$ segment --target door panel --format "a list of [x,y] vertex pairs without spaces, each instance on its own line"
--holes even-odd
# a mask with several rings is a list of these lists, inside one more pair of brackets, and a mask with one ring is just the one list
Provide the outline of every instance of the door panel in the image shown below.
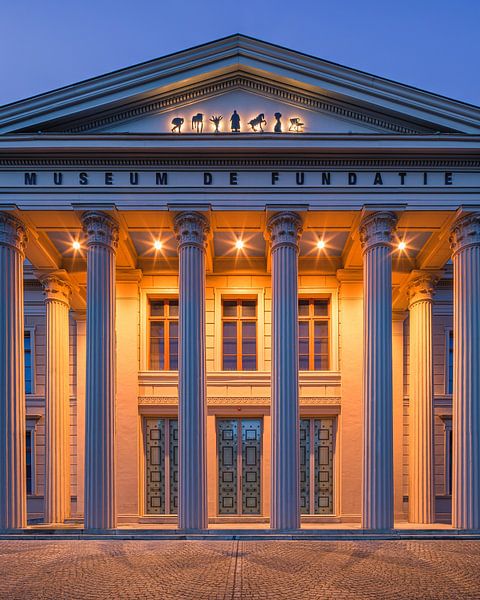
[[218,485],[218,511],[220,515],[261,514],[261,419],[217,419]]

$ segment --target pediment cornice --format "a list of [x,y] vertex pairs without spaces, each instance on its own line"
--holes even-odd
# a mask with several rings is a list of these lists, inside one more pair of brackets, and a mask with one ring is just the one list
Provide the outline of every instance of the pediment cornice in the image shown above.
[[[209,86],[219,87],[220,81],[211,82],[215,78],[223,78],[221,85],[238,85],[243,73],[249,73],[248,83],[240,82],[256,93],[273,94],[278,98],[285,94],[291,101],[351,119],[361,119],[366,124],[370,119],[384,121],[379,126],[387,131],[431,131],[471,134],[480,133],[480,108],[377,76],[242,35],[234,35],[87,80],[0,107],[0,134],[45,131],[69,125],[70,129],[82,127],[76,131],[92,131],[88,124],[130,110],[129,118],[153,110],[163,110],[167,102],[187,102],[194,89],[179,91],[188,83],[197,86],[197,93],[219,93],[208,90]],[[255,82],[255,77],[265,78],[263,85]],[[285,88],[296,85],[300,91]],[[269,89],[273,81],[277,91]],[[160,89],[165,96],[158,99]],[[185,93],[185,101],[178,97]]]
[[364,109],[302,90],[243,73],[204,83],[191,87],[138,102],[125,108],[117,108],[100,116],[80,120],[60,126],[53,127],[50,131],[61,131],[69,133],[79,133],[92,132],[120,122],[125,122],[155,113],[160,113],[176,108],[180,108],[190,105],[195,102],[220,95],[233,90],[242,90],[300,107],[337,116],[343,119],[357,122],[383,130],[403,134],[426,133],[432,130],[416,126]]

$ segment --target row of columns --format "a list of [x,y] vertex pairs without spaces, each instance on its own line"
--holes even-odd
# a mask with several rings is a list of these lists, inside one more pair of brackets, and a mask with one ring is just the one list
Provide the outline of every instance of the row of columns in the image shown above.
[[[115,489],[115,263],[119,228],[115,220],[105,213],[87,212],[82,217],[87,240],[87,355],[85,453],[85,528],[92,530],[116,528]],[[386,211],[365,216],[359,229],[364,259],[364,353],[363,410],[364,416],[362,526],[369,529],[393,528],[392,305],[392,242],[397,216]],[[294,529],[300,527],[299,490],[298,325],[298,245],[303,223],[295,212],[276,213],[267,224],[272,260],[272,413],[271,528]],[[201,213],[179,213],[173,225],[178,240],[180,333],[179,366],[179,528],[187,530],[207,528],[205,330],[205,255],[209,224]],[[480,528],[480,308],[480,214],[470,214],[456,220],[451,233],[454,268],[454,428],[453,525],[460,528]],[[26,527],[24,358],[23,351],[23,265],[27,234],[25,226],[11,214],[0,212],[0,530]],[[417,272],[409,288],[410,328],[410,521],[430,523],[434,516],[432,407],[433,395],[432,333],[432,299],[438,273]],[[70,287],[61,271],[42,275],[47,315],[46,456],[45,521],[60,524],[69,516],[69,461],[68,318]]]

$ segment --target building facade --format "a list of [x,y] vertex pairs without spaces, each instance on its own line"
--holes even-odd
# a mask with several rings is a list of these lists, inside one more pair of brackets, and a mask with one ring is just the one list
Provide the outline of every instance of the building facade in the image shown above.
[[190,530],[251,524],[281,530],[344,522],[384,531],[403,521],[427,526],[440,521],[462,529],[480,529],[480,135],[480,109],[243,36],[233,36],[0,108],[0,392],[0,530],[16,530],[35,523],[66,526],[81,522],[90,531],[145,524]]

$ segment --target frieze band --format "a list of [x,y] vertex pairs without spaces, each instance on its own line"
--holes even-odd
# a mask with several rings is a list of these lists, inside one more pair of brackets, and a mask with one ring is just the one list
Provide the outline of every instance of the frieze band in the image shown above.
[[250,188],[254,187],[261,188],[286,187],[291,188],[366,188],[378,189],[383,187],[387,188],[478,187],[480,183],[480,172],[426,171],[406,171],[388,170],[378,171],[352,170],[348,171],[330,170],[233,170],[220,169],[216,170],[188,170],[156,171],[152,170],[82,171],[65,170],[61,171],[0,171],[0,185],[13,188],[33,188],[37,187],[66,188],[108,187],[145,188],[238,187]]

